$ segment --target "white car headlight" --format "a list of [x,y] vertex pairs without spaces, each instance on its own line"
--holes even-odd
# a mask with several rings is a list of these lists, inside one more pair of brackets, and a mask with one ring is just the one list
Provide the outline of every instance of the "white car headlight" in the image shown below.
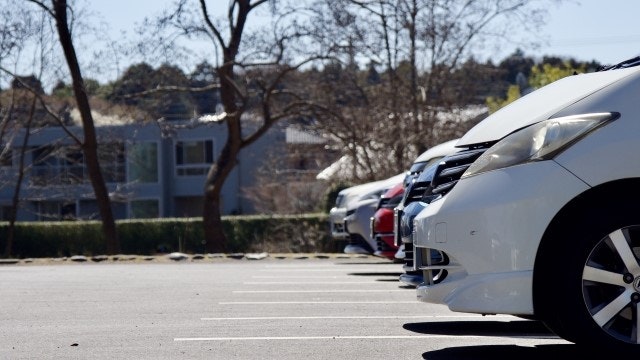
[[527,162],[550,159],[573,143],[598,127],[619,117],[619,113],[595,113],[589,114],[556,118],[543,121],[521,129],[505,137],[486,151],[467,169],[462,178],[488,171],[507,167]]

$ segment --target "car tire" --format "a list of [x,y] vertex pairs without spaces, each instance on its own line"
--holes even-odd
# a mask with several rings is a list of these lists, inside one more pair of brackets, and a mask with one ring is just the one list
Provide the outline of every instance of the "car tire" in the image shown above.
[[536,261],[534,288],[536,311],[546,325],[559,336],[574,343],[595,349],[640,354],[640,208],[637,201],[630,201],[622,204],[609,200],[602,203],[596,203],[582,209],[578,215],[565,220],[545,235],[542,259]]

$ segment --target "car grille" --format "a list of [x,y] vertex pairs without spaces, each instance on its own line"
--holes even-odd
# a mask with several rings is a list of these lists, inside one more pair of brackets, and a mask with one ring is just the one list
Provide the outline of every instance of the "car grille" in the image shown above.
[[[489,146],[485,146],[476,148],[465,150],[444,158],[439,164],[436,170],[432,180],[422,195],[421,200],[428,203],[445,195],[453,189],[464,173],[471,165],[475,161],[487,150]],[[424,281],[429,284],[436,284],[444,280],[447,276],[448,272],[445,268],[449,263],[449,259],[445,253],[431,249],[416,249],[412,252],[413,258],[412,263],[414,271],[418,267],[422,268],[422,264],[426,263],[435,268],[431,270],[424,270]]]
[[405,198],[404,204],[405,206],[412,202],[416,201],[420,201],[425,193],[428,189],[431,182],[429,181],[416,181],[408,188],[408,192]]
[[432,200],[438,197],[443,196],[450,191],[457,183],[463,174],[476,159],[486,151],[486,148],[465,150],[445,158],[443,160],[438,166],[433,179],[426,190],[423,193],[423,200]]
[[[468,149],[446,157],[438,164],[432,177],[428,176],[423,177],[431,180],[420,181],[416,181],[407,189],[407,193],[403,202],[404,207],[415,201],[420,201],[429,203],[451,191],[469,166],[483,153],[488,149],[488,145],[476,148]],[[403,242],[405,250],[405,257],[403,269],[409,274],[418,273],[422,272],[416,269],[415,250],[412,242]],[[442,279],[447,276],[444,272],[440,274]],[[443,253],[442,258],[447,257]],[[426,254],[431,254],[429,250]]]

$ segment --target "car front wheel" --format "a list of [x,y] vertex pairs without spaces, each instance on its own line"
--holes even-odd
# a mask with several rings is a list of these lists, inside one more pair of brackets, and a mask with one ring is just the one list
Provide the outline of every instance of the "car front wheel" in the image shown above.
[[534,281],[534,291],[538,308],[536,312],[550,329],[566,340],[592,348],[629,352],[640,355],[640,223],[635,212],[603,212],[601,207],[597,212],[583,213],[572,221],[563,222],[561,229],[548,234],[543,256],[536,266],[539,272]]
[[640,308],[640,266],[638,261],[640,253],[640,226],[636,225],[615,230],[600,240],[589,254],[584,265],[582,275],[582,295],[587,309],[591,318],[604,333],[622,342],[640,346],[639,318]]

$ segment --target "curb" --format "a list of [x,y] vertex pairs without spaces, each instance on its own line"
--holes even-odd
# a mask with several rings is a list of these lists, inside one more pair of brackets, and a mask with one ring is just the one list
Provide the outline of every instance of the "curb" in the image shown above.
[[98,263],[147,263],[151,262],[162,263],[185,262],[196,262],[237,261],[280,260],[331,259],[384,259],[373,255],[333,253],[276,253],[272,254],[266,253],[228,253],[200,254],[170,253],[172,254],[148,255],[128,255],[124,254],[112,255],[100,255],[92,256],[76,255],[69,257],[52,258],[0,259],[0,265],[40,265]]

